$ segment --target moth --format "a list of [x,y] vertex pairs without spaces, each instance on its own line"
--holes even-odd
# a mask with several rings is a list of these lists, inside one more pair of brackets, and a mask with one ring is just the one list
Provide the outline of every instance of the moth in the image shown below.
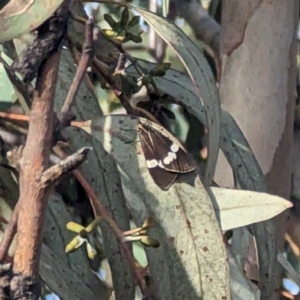
[[180,173],[188,173],[194,171],[195,167],[194,163],[184,148],[176,138],[164,128],[156,124],[145,119],[140,118],[138,124],[138,131],[139,137],[146,161],[149,172],[155,182],[161,189],[166,190],[172,185]]

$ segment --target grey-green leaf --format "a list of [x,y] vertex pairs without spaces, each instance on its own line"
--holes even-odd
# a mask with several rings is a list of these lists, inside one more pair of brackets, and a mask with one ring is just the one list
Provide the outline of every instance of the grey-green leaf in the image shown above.
[[219,96],[213,75],[209,65],[202,52],[189,38],[181,29],[174,24],[163,17],[143,9],[132,6],[155,30],[166,42],[171,47],[172,47],[186,68],[187,71],[195,88],[197,95],[204,108],[206,116],[206,125],[209,131],[208,136],[208,159],[205,174],[204,182],[205,186],[209,186],[213,179],[218,156],[220,135],[221,113]]
[[36,28],[49,18],[61,4],[63,0],[44,1],[42,0],[29,0],[23,1],[15,0],[11,0],[0,12],[0,43],[7,41],[34,30]]
[[214,208],[217,214],[222,230],[224,231],[264,221],[272,218],[287,209],[293,206],[292,202],[288,201],[281,197],[265,193],[251,191],[231,189],[211,187],[211,191],[213,195],[211,198],[213,201]]
[[86,122],[86,127],[81,127],[102,143],[106,151],[112,155],[120,167],[122,183],[126,189],[126,179],[132,185],[127,190],[127,201],[135,201],[129,206],[135,209],[130,211],[134,216],[135,222],[139,227],[147,216],[151,216],[157,225],[148,232],[150,237],[160,241],[161,247],[154,249],[146,249],[150,270],[152,275],[154,288],[157,292],[159,299],[177,300],[188,299],[194,300],[203,299],[230,299],[229,276],[229,267],[226,261],[226,253],[221,232],[211,201],[198,177],[193,172],[188,174],[180,175],[180,181],[172,185],[168,191],[161,190],[154,182],[148,171],[143,153],[137,137],[137,125],[138,119],[127,115],[113,115],[95,119],[91,122]]
[[[0,111],[4,111],[14,104],[17,99],[17,95],[13,86],[8,77],[4,67],[2,63],[0,63],[0,91],[1,89],[0,98]],[[7,58],[4,53],[0,54],[3,58],[5,55],[5,59],[8,60],[8,56]]]

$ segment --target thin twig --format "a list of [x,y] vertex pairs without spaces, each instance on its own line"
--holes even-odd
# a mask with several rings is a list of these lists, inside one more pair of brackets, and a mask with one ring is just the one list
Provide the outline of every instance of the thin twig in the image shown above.
[[19,209],[20,205],[17,204],[20,202],[18,202],[15,207],[11,218],[7,227],[4,232],[3,237],[0,244],[0,261],[1,265],[5,261],[9,248],[16,233],[18,216]]
[[106,72],[102,66],[100,61],[99,60],[95,58],[93,62],[94,67],[100,74],[105,80],[109,86],[116,96],[118,98],[128,114],[132,114],[132,115],[145,117],[155,123],[160,124],[159,122],[152,114],[141,108],[136,106],[132,106],[129,100],[122,91],[120,91],[111,77],[111,75]]
[[176,7],[173,1],[174,0],[169,0],[169,5],[168,12],[166,17],[169,21],[173,22],[175,21],[177,16],[177,12]]
[[28,113],[31,106],[31,100],[30,96],[28,92],[28,88],[26,88],[19,78],[16,75],[14,71],[0,55],[0,61],[3,65],[10,81],[14,86],[18,92],[22,95],[23,98],[25,103],[25,107],[22,108]]
[[74,102],[79,89],[81,83],[86,73],[86,71],[93,57],[93,31],[94,23],[92,17],[86,21],[85,37],[85,41],[83,47],[82,54],[80,60],[74,79],[64,103],[61,112],[62,116],[61,121],[63,125],[68,117],[70,111],[71,107]]
[[131,105],[129,100],[116,85],[111,76],[104,68],[99,60],[95,58],[93,62],[93,65],[96,70],[97,70],[107,83],[108,84],[110,88],[119,99],[121,103],[125,109],[128,114],[136,115],[136,111],[135,110]]
[[[77,47],[73,45],[70,39],[68,39],[68,47],[71,55],[76,64],[79,65],[80,58],[79,51],[75,48]],[[87,87],[95,96],[95,88],[90,78],[87,73],[86,73],[84,77],[84,81],[87,86]]]
[[44,171],[41,177],[41,182],[45,182],[43,183],[49,182],[54,183],[58,181],[62,176],[63,175],[75,169],[86,160],[88,152],[93,148],[87,147],[83,147],[73,154],[67,157],[63,160],[62,160],[58,163]]
[[[136,70],[139,75],[142,76],[146,74],[147,72],[147,71],[144,67],[139,64],[138,60],[130,55],[123,47],[123,45],[117,42],[110,38],[108,38],[104,33],[103,36],[106,39],[116,47],[120,53],[126,56],[127,58],[132,64]],[[150,83],[155,93],[159,95],[159,90],[153,78],[151,78],[150,81]],[[148,91],[151,89],[149,85],[146,85],[146,87]]]
[[29,122],[29,116],[25,115],[19,114],[10,113],[0,112],[0,117],[4,119],[17,121],[24,121]]

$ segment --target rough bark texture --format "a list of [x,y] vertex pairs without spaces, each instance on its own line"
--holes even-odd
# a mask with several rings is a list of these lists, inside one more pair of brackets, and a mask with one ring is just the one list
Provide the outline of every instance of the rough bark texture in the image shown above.
[[[53,124],[53,101],[48,100],[54,97],[55,87],[48,85],[53,82],[52,77],[57,77],[57,69],[58,61],[60,56],[56,54],[51,60],[48,65],[53,64],[53,68],[44,77],[40,78],[40,83],[36,84],[39,86],[35,92],[35,99],[33,103],[27,141],[23,152],[23,156],[20,162],[21,166],[20,173],[20,192],[21,210],[19,214],[18,225],[18,245],[15,256],[15,269],[21,270],[30,276],[32,267],[28,263],[27,259],[38,264],[39,260],[35,258],[41,253],[34,251],[35,247],[35,243],[41,242],[41,234],[42,228],[36,228],[37,222],[36,218],[43,218],[40,207],[47,198],[44,194],[45,190],[40,184],[38,179],[44,170],[48,167],[49,161],[49,157],[52,144]],[[24,248],[31,252],[30,257],[23,258],[18,256],[24,253],[20,248]],[[27,235],[22,233],[24,232],[38,235],[29,239]],[[40,114],[46,111],[51,111],[47,114]]]
[[[220,88],[222,102],[235,119],[250,144],[263,171],[266,176],[269,192],[289,199],[291,187],[291,164],[293,125],[293,117],[295,98],[296,70],[296,53],[295,36],[298,17],[298,0],[293,0],[288,3],[280,1],[254,1],[224,0],[223,6],[221,47],[222,73]],[[233,186],[232,172],[221,154],[215,178],[216,182],[222,186]],[[277,231],[277,238],[279,249],[283,244],[283,232],[285,228],[285,215],[276,219],[277,228],[284,228]]]
[[[276,171],[279,180],[276,184],[275,179],[268,180],[271,191],[289,198],[290,188],[290,179],[291,169],[290,160],[292,140],[292,127],[295,92],[296,69],[295,62],[295,45],[292,40],[295,32],[296,19],[293,14],[297,9],[296,5],[297,1],[293,1],[291,5],[286,5],[277,1],[259,4],[251,14],[244,13],[244,18],[250,17],[247,21],[247,27],[235,18],[234,11],[237,15],[243,13],[243,9],[231,11],[230,7],[247,6],[247,1],[226,0],[224,4],[222,43],[222,81],[220,87],[221,96],[223,105],[230,111],[248,140],[265,174],[271,173],[276,157],[282,151],[280,162],[280,174]],[[217,181],[225,186],[232,186],[232,180],[224,176],[219,176]],[[230,44],[240,36],[234,45]],[[244,32],[243,36],[239,30]]]
[[20,207],[17,226],[18,238],[16,252],[14,258],[14,271],[15,275],[11,287],[14,293],[14,296],[20,299],[36,299],[39,294],[38,290],[38,277],[42,240],[43,227],[45,216],[45,211],[48,198],[50,192],[50,188],[39,181],[43,172],[49,166],[49,157],[52,144],[53,126],[53,102],[55,90],[55,82],[57,78],[58,66],[60,55],[56,52],[45,64],[41,76],[37,81],[31,113],[27,140],[20,163]]

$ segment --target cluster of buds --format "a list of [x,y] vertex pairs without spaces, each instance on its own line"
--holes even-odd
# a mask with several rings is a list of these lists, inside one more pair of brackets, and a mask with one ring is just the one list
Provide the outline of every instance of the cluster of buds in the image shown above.
[[[97,217],[93,222],[86,227],[74,222],[70,222],[66,224],[67,229],[77,234],[65,248],[65,252],[68,253],[74,251],[85,244],[88,257],[90,260],[94,260],[97,254],[97,251],[95,245],[96,243],[93,234],[102,220],[104,218]],[[123,232],[124,241],[129,242],[139,242],[147,247],[159,247],[159,242],[149,237],[147,234],[148,229],[153,226],[152,222],[147,218],[142,226],[128,231]]]

